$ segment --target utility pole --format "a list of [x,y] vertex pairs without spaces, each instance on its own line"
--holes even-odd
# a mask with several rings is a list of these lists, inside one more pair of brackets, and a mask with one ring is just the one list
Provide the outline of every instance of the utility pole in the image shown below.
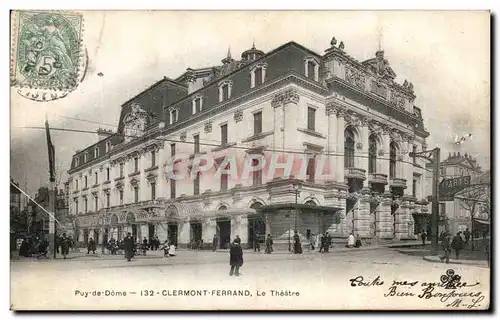
[[432,162],[433,166],[432,196],[431,224],[431,255],[436,255],[438,252],[438,235],[439,213],[439,200],[440,158],[440,148],[434,148],[434,149],[417,153],[410,152],[409,156],[414,156],[422,158]]

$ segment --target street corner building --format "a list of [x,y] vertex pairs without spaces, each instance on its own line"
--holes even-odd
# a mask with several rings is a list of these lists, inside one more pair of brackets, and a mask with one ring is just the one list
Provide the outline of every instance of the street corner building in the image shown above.
[[[418,222],[428,215],[424,177],[425,160],[413,157],[411,153],[425,151],[429,133],[425,130],[421,111],[415,104],[416,96],[411,82],[398,80],[382,50],[366,61],[358,61],[347,54],[344,43],[333,39],[322,55],[291,41],[267,53],[253,46],[241,54],[241,59],[234,60],[229,50],[219,65],[200,69],[189,69],[176,79],[164,78],[122,105],[117,132],[98,129],[98,142],[74,154],[69,172],[70,211],[76,239],[83,244],[91,237],[102,243],[112,238],[120,240],[129,232],[140,240],[154,235],[182,247],[201,241],[210,247],[215,234],[218,247],[225,248],[238,235],[246,247],[270,234],[276,246],[287,243],[296,230],[303,241],[327,231],[336,242],[344,242],[351,232],[370,242],[396,241],[416,239]],[[174,171],[191,170],[198,155],[211,155],[215,164],[211,171],[199,172],[191,179],[175,180],[168,173],[173,158]],[[292,154],[292,174],[285,174],[284,161]],[[250,157],[251,171],[239,165]],[[276,170],[269,170],[276,158],[281,162]],[[268,161],[264,164],[254,155],[260,155]],[[236,162],[224,162],[228,156],[235,158]],[[215,173],[223,166],[226,171],[220,174]],[[234,169],[238,177],[227,174]],[[260,162],[262,169],[254,170]]]

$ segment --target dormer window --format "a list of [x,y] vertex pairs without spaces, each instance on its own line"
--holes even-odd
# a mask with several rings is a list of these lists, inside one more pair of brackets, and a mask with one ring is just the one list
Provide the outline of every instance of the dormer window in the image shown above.
[[258,64],[251,69],[251,88],[253,88],[260,85],[260,84],[264,83],[266,74],[267,65],[265,64]]
[[74,160],[75,167],[79,166],[79,157],[75,157]]
[[178,120],[178,110],[174,108],[170,110],[170,124],[176,123]]
[[99,156],[99,149],[97,146],[94,150],[94,158],[98,158]]
[[195,97],[192,101],[192,114],[195,114],[201,112],[203,104],[203,97],[201,96],[195,96]]
[[88,160],[88,152],[85,152],[84,155],[84,162],[85,164]]
[[319,62],[313,57],[306,57],[304,60],[305,75],[306,77],[315,81],[319,81]]
[[108,153],[111,149],[111,142],[109,141],[107,141],[105,147],[106,153]]
[[224,81],[219,84],[219,102],[225,101],[231,98],[232,85],[232,81]]

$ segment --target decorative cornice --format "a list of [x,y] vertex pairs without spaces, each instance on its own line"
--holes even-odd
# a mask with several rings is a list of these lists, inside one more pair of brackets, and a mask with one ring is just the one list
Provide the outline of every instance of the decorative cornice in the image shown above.
[[212,132],[212,121],[210,120],[206,122],[205,121],[204,128],[205,133],[209,133]]
[[233,117],[236,123],[238,123],[242,121],[243,119],[243,110],[241,109],[237,109],[234,113]]

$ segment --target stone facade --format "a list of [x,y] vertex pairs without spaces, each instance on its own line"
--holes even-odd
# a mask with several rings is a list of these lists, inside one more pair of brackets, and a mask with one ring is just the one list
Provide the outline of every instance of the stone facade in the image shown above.
[[[90,236],[102,241],[112,238],[120,239],[129,231],[139,239],[157,234],[161,241],[169,239],[181,246],[187,246],[193,240],[201,240],[210,245],[214,235],[218,235],[218,246],[223,247],[237,235],[249,246],[256,235],[271,234],[277,243],[286,243],[290,230],[297,230],[302,238],[327,231],[341,242],[352,232],[363,238],[374,240],[414,239],[413,214],[422,212],[417,200],[424,197],[423,166],[420,159],[411,160],[408,152],[424,150],[427,133],[424,129],[420,110],[414,106],[413,86],[396,84],[394,72],[380,52],[372,59],[360,63],[348,56],[342,48],[332,46],[322,57],[292,41],[267,54],[247,55],[241,62],[224,59],[224,64],[213,72],[190,70],[180,78],[190,86],[195,82],[203,84],[197,89],[190,89],[182,101],[163,106],[162,123],[147,123],[148,105],[133,101],[133,107],[123,109],[119,130],[108,153],[89,162],[81,161],[79,152],[69,173],[70,207],[78,240],[85,243]],[[188,176],[197,165],[201,166],[200,158],[213,160],[216,166],[201,173],[197,179],[171,180],[169,167]],[[259,174],[243,169],[255,155],[261,155],[267,163]],[[218,167],[233,169],[237,173],[222,181]],[[290,159],[292,163],[289,176],[283,163]],[[279,164],[273,172],[270,163]],[[132,121],[133,117],[140,119],[139,125]],[[125,139],[116,138],[126,132]]]

